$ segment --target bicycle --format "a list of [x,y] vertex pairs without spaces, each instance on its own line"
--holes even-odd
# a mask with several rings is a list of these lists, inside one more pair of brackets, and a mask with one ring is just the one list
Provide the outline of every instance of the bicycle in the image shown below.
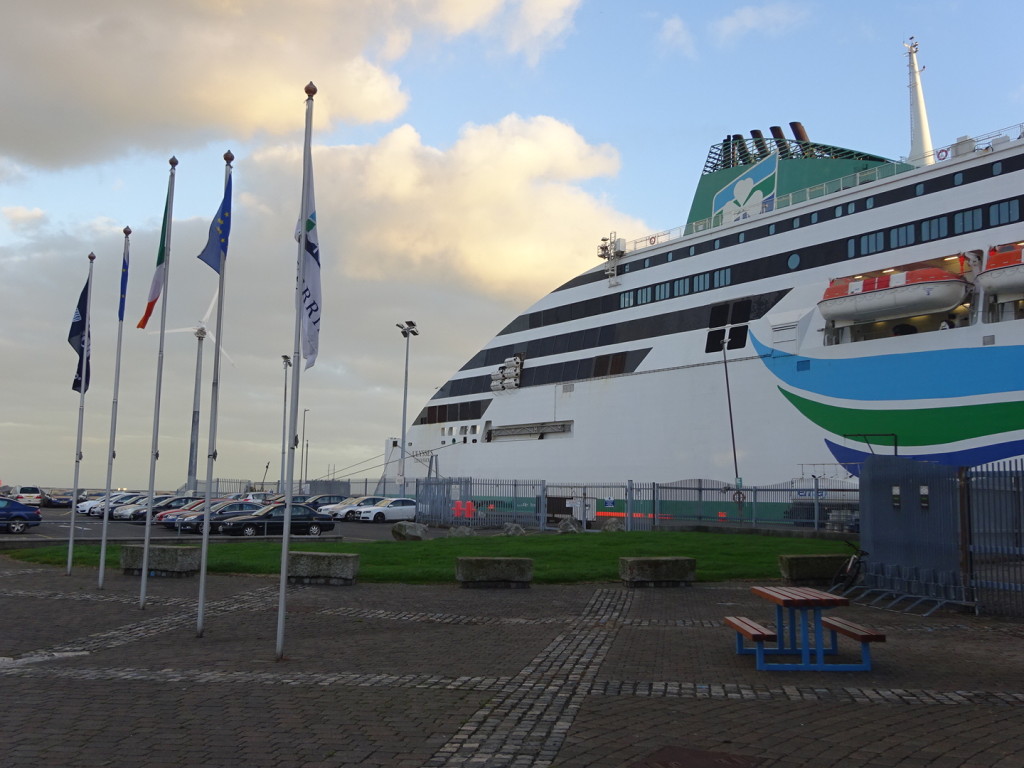
[[835,574],[832,581],[832,589],[835,590],[838,586],[844,592],[850,589],[857,584],[860,578],[864,562],[869,553],[848,541],[844,542],[854,550],[855,554],[851,555]]

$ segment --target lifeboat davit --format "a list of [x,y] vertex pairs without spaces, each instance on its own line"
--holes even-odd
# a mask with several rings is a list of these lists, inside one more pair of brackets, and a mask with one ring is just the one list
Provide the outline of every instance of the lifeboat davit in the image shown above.
[[850,323],[888,320],[917,315],[949,311],[964,302],[970,285],[961,277],[939,268],[929,267],[901,272],[893,272],[870,278],[843,278],[832,280],[817,308],[826,320]]
[[1022,263],[1022,246],[1018,244],[994,247],[988,252],[983,270],[979,274],[975,282],[988,293],[996,295],[1000,301],[1014,300],[1024,293],[1024,263]]

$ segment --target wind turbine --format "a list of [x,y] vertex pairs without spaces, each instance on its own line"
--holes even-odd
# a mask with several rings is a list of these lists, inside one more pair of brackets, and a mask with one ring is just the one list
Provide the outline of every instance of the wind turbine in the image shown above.
[[[192,418],[186,490],[194,493],[197,489],[197,471],[200,406],[200,394],[203,342],[208,335],[216,345],[217,340],[207,326],[218,299],[219,287],[215,292],[206,312],[196,326],[189,328],[179,328],[166,331],[166,333],[185,332],[193,332],[197,340],[197,354]],[[221,346],[220,350],[234,368],[234,362]]]

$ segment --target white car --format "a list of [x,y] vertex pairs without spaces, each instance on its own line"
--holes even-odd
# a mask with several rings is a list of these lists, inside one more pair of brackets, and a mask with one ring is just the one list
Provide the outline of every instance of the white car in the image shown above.
[[358,519],[358,514],[361,508],[373,506],[377,505],[387,498],[383,496],[358,496],[356,497],[350,497],[338,503],[320,507],[319,511],[330,515],[337,520],[351,520]]
[[358,513],[358,519],[362,521],[382,522],[403,521],[414,521],[416,514],[416,501],[408,498],[388,498],[373,506],[360,507]]
[[11,490],[9,497],[23,504],[37,507],[41,506],[42,498],[42,489],[36,486],[14,486]]
[[[99,498],[91,499],[78,503],[75,510],[79,514],[89,514],[92,509],[98,505],[102,505],[106,500],[102,496]],[[130,494],[125,492],[111,493],[110,500],[111,506],[116,506],[122,499],[126,499],[136,494]]]

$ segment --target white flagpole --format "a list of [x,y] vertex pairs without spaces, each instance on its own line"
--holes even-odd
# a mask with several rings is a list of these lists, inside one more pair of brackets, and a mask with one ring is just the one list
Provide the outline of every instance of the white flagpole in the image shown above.
[[164,254],[161,317],[157,364],[154,411],[147,507],[139,603],[140,610],[145,608],[148,576],[148,567],[155,488],[156,461],[159,457],[159,429],[161,394],[169,278],[169,270],[171,258],[171,235],[173,216],[173,200],[175,176],[178,160],[173,155],[169,160],[170,167],[165,218]]
[[[205,598],[208,553],[211,524],[214,465],[217,457],[217,430],[221,347],[223,342],[222,329],[226,263],[226,253],[221,249],[220,256],[216,319],[216,332],[214,340],[214,358],[209,430],[206,488],[203,518],[199,593],[197,619],[197,637],[203,637],[204,628]],[[231,174],[234,155],[229,151],[223,155],[225,162],[225,189]]]
[[304,90],[307,95],[306,106],[300,221],[298,244],[298,277],[295,289],[295,314],[294,348],[292,372],[292,390],[289,419],[290,433],[293,437],[288,449],[285,498],[286,505],[282,539],[276,648],[276,659],[281,660],[284,656],[284,640],[289,539],[294,487],[295,450],[298,440],[297,430],[302,347],[301,342],[301,329],[303,321],[303,306],[302,295],[304,283],[306,255],[307,220],[310,206],[308,176],[311,170],[311,138],[312,132],[313,98],[318,90],[311,81]]
[[80,465],[82,458],[82,450],[86,385],[86,371],[91,350],[90,316],[91,312],[92,292],[93,264],[96,257],[91,251],[88,256],[89,266],[87,285],[86,313],[79,367],[80,399],[79,406],[71,514],[69,521],[69,531],[68,552],[66,568],[66,575],[70,575],[72,570],[75,526],[76,522],[75,518],[78,500],[79,488]]
[[98,589],[104,589],[105,567],[113,465],[116,455],[115,446],[122,344],[125,291],[127,283],[127,273],[129,258],[129,237],[131,233],[131,228],[127,226],[123,229],[124,237],[121,289],[119,304],[118,327],[115,362],[108,461],[105,491],[98,579]]

